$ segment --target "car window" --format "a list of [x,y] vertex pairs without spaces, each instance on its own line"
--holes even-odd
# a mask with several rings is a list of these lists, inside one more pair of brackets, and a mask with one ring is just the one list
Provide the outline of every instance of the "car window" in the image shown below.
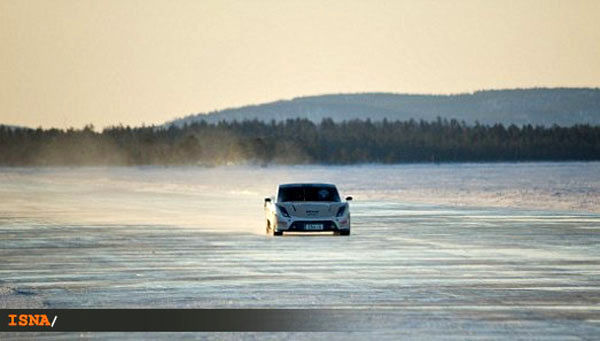
[[302,187],[298,186],[296,187],[287,187],[281,188],[279,189],[278,202],[304,201],[304,192]]
[[337,191],[332,187],[321,187],[311,186],[309,187],[304,187],[305,192],[304,193],[304,201],[339,201],[339,197],[337,197]]
[[278,202],[304,201],[327,202],[339,202],[340,200],[338,193],[335,187],[329,186],[316,186],[312,185],[310,186],[295,186],[283,187],[279,189]]

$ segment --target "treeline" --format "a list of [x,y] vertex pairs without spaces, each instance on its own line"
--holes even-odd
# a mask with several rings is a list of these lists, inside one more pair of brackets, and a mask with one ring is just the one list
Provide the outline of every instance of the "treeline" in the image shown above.
[[262,164],[306,164],[310,163],[329,164],[426,162],[600,160],[600,126],[579,125],[570,127],[515,126],[467,124],[455,120],[417,121],[369,121],[355,120],[337,123],[328,118],[317,124],[305,118],[278,122],[248,121],[210,124],[201,122],[181,127],[132,127],[114,126],[97,133],[91,125],[81,129],[24,129],[0,126],[0,166],[118,165],[169,165],[188,164],[215,165],[248,162]]

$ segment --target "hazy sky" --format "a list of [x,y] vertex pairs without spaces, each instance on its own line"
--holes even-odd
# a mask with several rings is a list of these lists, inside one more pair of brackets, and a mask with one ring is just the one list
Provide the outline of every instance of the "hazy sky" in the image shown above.
[[44,127],[80,127],[89,122],[99,127],[120,123],[135,125],[158,123],[187,114],[314,94],[349,92],[458,93],[481,89],[544,86],[600,86],[600,1],[502,1],[498,0],[460,1],[323,1],[205,1],[124,1],[0,0],[0,123]]

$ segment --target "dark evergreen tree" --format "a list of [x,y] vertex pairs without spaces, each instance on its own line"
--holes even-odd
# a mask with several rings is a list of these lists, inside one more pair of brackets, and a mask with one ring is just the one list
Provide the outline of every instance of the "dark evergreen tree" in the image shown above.
[[264,122],[256,120],[239,122],[220,122],[212,124],[198,122],[180,127],[144,127],[114,126],[97,133],[91,125],[79,129],[28,129],[0,126],[0,166],[86,165],[163,165],[192,164],[213,165],[242,162],[293,164],[304,163],[337,164],[370,163],[435,162],[538,161],[575,160],[600,160],[600,126],[578,125],[567,127],[518,126],[488,125],[468,125],[463,122],[438,118],[432,122],[420,121],[371,121],[351,120],[337,123],[327,118],[318,124],[306,119],[292,119],[282,122]]

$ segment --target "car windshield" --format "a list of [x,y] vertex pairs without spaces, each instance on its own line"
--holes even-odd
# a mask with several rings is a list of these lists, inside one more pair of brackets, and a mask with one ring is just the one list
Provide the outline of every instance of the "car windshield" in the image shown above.
[[310,201],[315,202],[341,202],[337,191],[335,187],[331,186],[305,185],[299,186],[288,186],[279,188],[278,202]]

